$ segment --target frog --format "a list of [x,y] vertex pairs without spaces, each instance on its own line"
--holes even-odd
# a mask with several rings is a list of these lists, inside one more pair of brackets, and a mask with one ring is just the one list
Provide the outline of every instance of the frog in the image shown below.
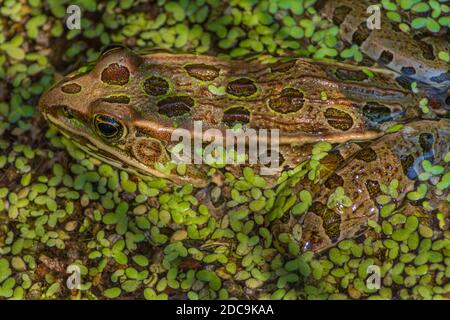
[[[199,189],[206,188],[213,181],[209,165],[188,163],[183,171],[174,166],[166,170],[164,166],[173,163],[173,151],[180,143],[172,137],[181,130],[196,138],[196,124],[200,122],[204,130],[211,130],[226,141],[228,132],[276,130],[278,147],[265,153],[276,153],[275,170],[271,170],[270,187],[276,185],[284,172],[295,169],[310,160],[313,144],[326,143],[333,148],[329,169],[310,185],[315,202],[301,218],[296,219],[303,227],[303,237],[299,240],[303,249],[319,252],[344,239],[355,237],[367,230],[368,220],[378,219],[380,208],[375,201],[381,185],[395,179],[401,185],[396,202],[401,203],[408,192],[413,190],[423,160],[429,159],[436,163],[442,162],[448,150],[449,120],[444,118],[448,113],[447,95],[449,84],[445,76],[449,64],[410,52],[412,40],[409,36],[399,36],[395,45],[386,36],[386,31],[356,36],[355,21],[361,22],[366,15],[362,2],[346,1],[340,2],[326,1],[320,4],[323,15],[340,23],[344,40],[352,41],[370,37],[373,47],[362,41],[360,50],[380,63],[372,66],[362,66],[330,60],[314,60],[295,56],[270,57],[263,55],[239,60],[218,55],[179,53],[158,49],[140,53],[124,47],[114,48],[103,53],[98,61],[69,74],[43,94],[39,102],[39,108],[44,118],[83,150],[105,162],[144,178],[153,177],[166,179],[176,186],[190,184]],[[352,204],[347,207],[329,207],[329,199],[339,186],[344,189]],[[420,107],[424,98],[430,99],[432,111],[424,115]],[[221,169],[241,175],[241,165],[231,165]],[[388,48],[393,58],[388,62],[383,60],[379,51]],[[409,85],[414,81],[420,82],[420,92],[412,92]],[[261,136],[255,136],[247,145],[263,143]],[[252,167],[261,175],[264,168],[257,164]],[[442,205],[446,200],[437,195],[436,202]],[[416,72],[405,72],[404,67],[414,68]],[[401,123],[401,131],[392,130]],[[296,184],[287,188],[301,188]],[[434,43],[439,50],[443,45]]]
[[92,70],[84,74],[71,74],[42,96],[40,104],[44,117],[84,148],[113,164],[122,167],[124,163],[138,174],[165,177],[177,183],[189,182],[198,187],[206,186],[205,171],[192,165],[189,174],[182,176],[174,174],[163,174],[154,168],[156,163],[167,163],[171,158],[168,149],[175,144],[170,139],[175,130],[183,129],[193,133],[195,121],[201,121],[204,129],[214,129],[224,133],[238,125],[244,128],[279,130],[280,168],[294,167],[304,158],[293,155],[300,146],[325,141],[334,144],[355,140],[368,141],[379,137],[396,122],[409,120],[419,116],[419,99],[399,85],[390,71],[305,59],[282,59],[274,63],[264,63],[259,60],[245,61],[229,60],[212,56],[158,52],[142,56],[128,49],[117,48],[104,54]]

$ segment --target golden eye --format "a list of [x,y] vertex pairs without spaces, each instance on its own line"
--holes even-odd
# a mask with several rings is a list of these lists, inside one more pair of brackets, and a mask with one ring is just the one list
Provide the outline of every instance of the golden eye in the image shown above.
[[95,130],[99,136],[106,140],[111,141],[116,141],[123,137],[126,133],[126,129],[124,125],[118,120],[111,116],[103,114],[96,114],[93,119],[93,123]]

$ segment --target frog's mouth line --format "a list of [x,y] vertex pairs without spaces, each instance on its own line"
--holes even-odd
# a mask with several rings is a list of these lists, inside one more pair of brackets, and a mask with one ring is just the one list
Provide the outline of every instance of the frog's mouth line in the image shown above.
[[[50,123],[57,127],[60,132],[87,153],[117,168],[129,171],[142,177],[170,178],[174,179],[173,175],[167,175],[157,170],[147,166],[135,160],[123,152],[119,152],[115,149],[102,142],[98,139],[94,139],[88,134],[85,131],[75,128],[62,117],[56,117],[48,113],[43,115]],[[177,176],[178,180],[183,177]]]

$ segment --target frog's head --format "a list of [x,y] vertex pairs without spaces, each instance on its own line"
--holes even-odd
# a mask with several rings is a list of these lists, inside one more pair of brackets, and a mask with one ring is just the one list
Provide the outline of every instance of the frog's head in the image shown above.
[[104,53],[95,64],[88,65],[68,75],[44,94],[40,99],[39,108],[45,118],[84,150],[102,160],[115,166],[145,175],[168,178],[176,183],[190,182],[196,185],[204,185],[204,179],[202,175],[189,169],[185,177],[155,169],[155,163],[166,163],[171,160],[166,148],[174,128],[170,119],[157,113],[156,95],[162,97],[169,93],[169,85],[162,77],[146,73],[145,62],[143,58],[130,50],[122,48],[115,48]]

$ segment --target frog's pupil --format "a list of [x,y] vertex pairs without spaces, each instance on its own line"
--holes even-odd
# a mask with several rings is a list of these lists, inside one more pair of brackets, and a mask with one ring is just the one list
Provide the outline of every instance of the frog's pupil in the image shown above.
[[107,123],[99,123],[98,126],[99,130],[106,136],[113,136],[117,133],[118,129],[114,126]]

